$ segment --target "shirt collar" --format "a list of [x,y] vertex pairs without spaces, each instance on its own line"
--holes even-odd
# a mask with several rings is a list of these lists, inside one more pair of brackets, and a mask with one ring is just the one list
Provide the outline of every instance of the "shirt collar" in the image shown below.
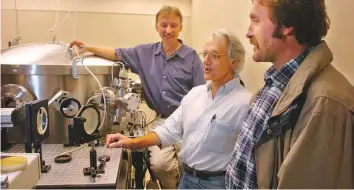
[[282,89],[284,89],[291,78],[299,67],[300,65],[308,54],[313,48],[312,46],[305,51],[304,52],[288,62],[279,70],[278,70],[273,66],[266,71],[264,75],[264,80],[267,86],[268,85],[272,85],[272,84],[281,88]]
[[[176,55],[177,55],[182,58],[184,59],[185,58],[187,53],[187,49],[186,49],[184,44],[182,40],[180,39],[177,40],[182,44],[180,48],[176,51],[172,57]],[[161,53],[163,53],[163,51],[162,42],[159,42],[154,51],[154,54],[157,55]]]
[[[240,87],[242,87],[240,83],[239,78],[233,78],[233,79],[229,81],[219,88],[219,89],[217,93],[218,94],[222,93],[223,94],[228,92],[235,88]],[[211,81],[206,84],[207,88],[207,92],[211,91],[211,84],[212,82]]]

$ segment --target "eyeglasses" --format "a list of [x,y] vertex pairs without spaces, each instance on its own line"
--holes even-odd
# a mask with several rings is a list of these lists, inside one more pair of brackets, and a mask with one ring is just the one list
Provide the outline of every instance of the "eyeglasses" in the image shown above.
[[221,57],[221,56],[225,56],[228,54],[219,54],[215,52],[202,52],[200,53],[199,54],[199,55],[201,59],[205,59],[207,56],[213,60],[214,61],[219,61]]

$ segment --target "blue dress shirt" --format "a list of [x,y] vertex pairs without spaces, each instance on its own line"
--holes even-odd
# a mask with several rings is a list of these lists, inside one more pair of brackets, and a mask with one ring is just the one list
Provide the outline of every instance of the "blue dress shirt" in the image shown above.
[[140,76],[146,99],[148,106],[159,114],[172,114],[180,104],[180,102],[185,95],[194,87],[205,83],[204,74],[204,67],[196,51],[179,41],[183,44],[174,54],[169,57],[166,56],[163,50],[161,42],[155,43],[144,44],[129,48],[119,48],[115,49],[116,55],[122,58],[126,65],[131,68],[132,71]]

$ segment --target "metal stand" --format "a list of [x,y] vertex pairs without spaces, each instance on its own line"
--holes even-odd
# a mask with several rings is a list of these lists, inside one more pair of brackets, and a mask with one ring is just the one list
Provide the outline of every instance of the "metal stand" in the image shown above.
[[64,144],[64,147],[79,146],[81,145],[80,141],[81,136],[77,130],[75,129],[75,125],[78,126],[83,126],[86,119],[84,118],[78,117],[74,117],[73,120],[74,124],[69,124],[68,127],[68,137],[69,141],[68,144]]
[[49,136],[49,131],[48,100],[47,99],[43,100],[39,100],[29,103],[25,105],[26,121],[26,127],[27,133],[25,143],[25,153],[33,153],[33,148],[35,153],[40,153],[41,171],[42,173],[46,173],[51,169],[51,165],[46,165],[42,157],[42,142],[45,138]]
[[83,174],[86,175],[90,175],[94,181],[98,174],[101,174],[105,172],[104,168],[105,164],[105,162],[109,161],[109,158],[102,159],[101,157],[100,161],[100,165],[98,167],[97,165],[97,154],[94,141],[99,139],[100,137],[98,129],[100,125],[100,121],[97,125],[92,133],[88,134],[86,130],[85,129],[85,123],[88,119],[83,117],[82,116],[85,111],[90,109],[95,111],[97,113],[97,117],[98,121],[100,117],[99,110],[92,105],[84,105],[80,110],[77,116],[73,118],[73,126],[69,128],[69,144],[78,145],[76,144],[81,144],[89,142],[91,146],[90,155],[90,166],[88,167],[83,168]]
[[90,157],[90,167],[83,168],[83,172],[85,176],[88,175],[90,175],[94,181],[98,174],[106,173],[104,168],[106,163],[107,162],[111,159],[110,158],[109,156],[100,156],[98,159],[100,162],[100,163],[97,168],[97,155],[97,154],[94,143],[92,140],[90,143],[91,144]]
[[[43,144],[40,143],[36,144],[33,146],[34,150],[35,153],[39,153],[40,155],[41,167],[41,171],[42,173],[46,173],[51,169],[51,165],[47,165],[45,164],[45,160],[43,160],[42,153],[42,145]],[[26,153],[28,153],[27,150]]]
[[143,189],[144,187],[144,178],[146,170],[145,168],[144,170],[144,152],[132,152],[132,155],[133,165],[135,168],[135,188],[138,189]]
[[100,162],[101,162],[98,168],[97,165],[97,153],[95,147],[95,145],[93,141],[91,141],[90,144],[91,144],[90,157],[90,167],[84,168],[83,167],[83,171],[84,175],[91,175],[92,179],[95,179],[97,176],[97,174],[100,174],[105,172],[104,168],[105,164],[105,162],[109,161],[109,159],[101,159]]

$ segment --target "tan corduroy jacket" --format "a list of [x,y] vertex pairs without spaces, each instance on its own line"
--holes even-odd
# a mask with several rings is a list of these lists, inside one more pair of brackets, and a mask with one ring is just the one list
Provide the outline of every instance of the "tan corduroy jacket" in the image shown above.
[[[354,142],[353,138],[354,134],[354,88],[341,73],[340,73],[330,64],[333,59],[332,53],[325,42],[322,42],[311,51],[305,59],[289,82],[278,102],[272,114],[272,118],[285,113],[295,98],[301,94],[305,85],[311,81],[311,85],[308,90],[307,97],[297,122],[293,129],[284,133],[283,141],[278,140],[280,137],[273,138],[257,146],[255,150],[258,184],[259,188],[290,188],[294,189],[303,188],[311,189],[324,188],[354,188]],[[279,146],[282,141],[284,146]],[[281,158],[281,162],[277,161]]]

